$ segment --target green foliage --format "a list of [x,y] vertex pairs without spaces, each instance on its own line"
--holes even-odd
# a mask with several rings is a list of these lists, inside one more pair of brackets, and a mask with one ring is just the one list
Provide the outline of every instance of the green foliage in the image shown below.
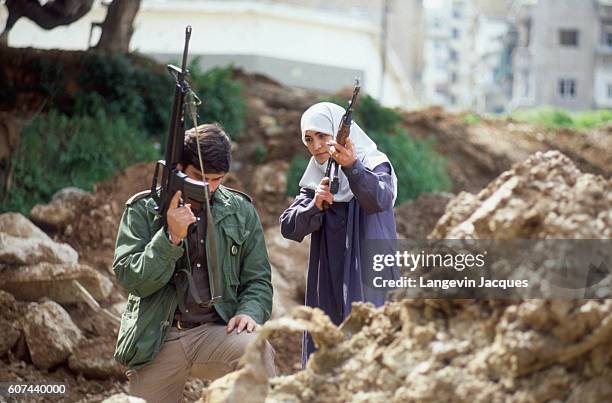
[[299,186],[299,182],[308,164],[309,160],[301,155],[295,155],[291,161],[286,175],[287,183],[286,196],[294,196],[298,194],[300,190]]
[[481,123],[482,120],[480,116],[474,113],[469,113],[465,115],[464,119],[463,119],[465,124],[470,125],[475,125]]
[[264,144],[259,143],[255,145],[254,154],[253,152],[254,161],[258,164],[260,164],[264,162],[266,158],[267,154],[267,149]]
[[398,180],[397,204],[407,200],[416,199],[420,193],[447,191],[451,189],[451,182],[447,173],[444,159],[434,150],[433,140],[423,140],[410,137],[406,131],[400,128],[395,135],[388,135],[375,130],[368,133],[369,137],[377,144],[379,150],[383,151],[392,163]]
[[220,68],[214,68],[204,73],[199,66],[199,58],[194,58],[189,67],[192,84],[194,90],[203,103],[199,108],[201,122],[217,122],[223,127],[232,140],[236,141],[239,137],[244,126],[246,114],[246,103],[242,91],[242,84],[233,78],[233,71],[232,67]]
[[[390,108],[383,107],[375,99],[368,95],[362,95],[356,108],[353,118],[377,145],[378,149],[385,153],[393,165],[398,181],[398,192],[396,202],[398,204],[404,201],[417,198],[421,192],[434,192],[451,190],[452,185],[446,169],[445,160],[435,150],[433,140],[423,140],[411,137],[401,126],[402,120],[401,114]],[[347,102],[335,97],[327,100],[345,107]],[[292,183],[288,175],[288,183]]]
[[111,117],[99,110],[94,117],[86,116],[69,117],[53,111],[48,114],[35,117],[22,133],[19,148],[12,158],[13,171],[13,186],[7,200],[0,205],[0,211],[19,211],[27,215],[36,203],[46,203],[55,192],[67,186],[74,186],[91,191],[94,183],[108,179],[117,171],[139,161],[154,160],[157,156],[157,152],[152,145],[138,129],[129,125],[128,121],[120,116]]
[[518,121],[535,124],[540,124],[550,128],[564,128],[587,129],[606,124],[612,121],[612,110],[599,110],[584,112],[577,112],[573,113],[559,109],[546,108],[527,111],[519,111],[511,115],[512,118]]
[[95,115],[98,111],[102,111],[111,116],[124,116],[130,124],[143,130],[150,136],[159,139],[167,130],[171,105],[174,89],[174,82],[169,73],[149,61],[132,56],[117,54],[109,55],[104,53],[92,52],[84,56],[78,79],[79,91],[75,94],[72,115]]

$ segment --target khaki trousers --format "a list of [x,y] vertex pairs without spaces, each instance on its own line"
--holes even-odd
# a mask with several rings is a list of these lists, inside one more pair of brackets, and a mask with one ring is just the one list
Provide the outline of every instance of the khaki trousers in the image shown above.
[[[192,329],[182,330],[172,327],[159,352],[151,362],[136,370],[131,369],[126,372],[129,382],[129,394],[144,399],[148,402],[181,402],[183,397],[183,390],[188,376],[213,380],[235,370],[247,346],[257,338],[257,332],[249,333],[245,330],[239,334],[235,330],[227,335],[226,326],[214,323],[207,323]],[[266,341],[265,363],[268,373],[271,377],[276,375],[274,364],[274,352],[270,344]]]

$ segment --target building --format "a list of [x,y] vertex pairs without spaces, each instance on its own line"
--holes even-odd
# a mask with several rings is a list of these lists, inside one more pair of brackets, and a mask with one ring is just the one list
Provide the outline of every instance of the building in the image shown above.
[[[249,72],[264,74],[284,84],[331,93],[352,85],[354,76],[360,77],[365,91],[386,105],[411,109],[419,104],[411,82],[417,74],[417,68],[404,62],[392,46],[385,46],[386,41],[381,41],[381,24],[370,17],[367,7],[352,6],[348,11],[346,7],[334,6],[333,1],[317,4],[315,0],[291,4],[290,0],[283,1],[265,0],[236,1],[208,0],[143,0],[135,22],[135,30],[131,43],[131,50],[155,57],[162,61],[178,60],[184,40],[184,27],[189,24],[193,26],[193,34],[190,46],[190,56],[201,56],[200,61],[204,68],[232,64]],[[99,1],[91,12],[73,24],[47,31],[41,29],[27,19],[20,19],[9,35],[9,46],[31,46],[40,48],[84,49],[97,41],[98,31],[90,38],[92,23],[104,21],[105,11]],[[419,5],[421,0],[401,0],[400,11],[407,5]],[[396,36],[390,35],[388,43],[394,43]],[[404,56],[405,60],[412,60],[413,56]],[[418,48],[418,41],[410,46]]]
[[437,3],[438,7],[426,9],[425,69],[423,83],[425,104],[438,105],[450,110],[475,110],[481,112],[499,113],[505,111],[511,97],[511,86],[510,61],[507,46],[511,27],[503,12],[505,5],[504,1],[452,0],[442,0]]
[[513,56],[513,64],[514,78],[512,108],[526,108],[546,105],[571,110],[585,110],[612,107],[612,0],[522,0],[514,2],[513,13],[518,33],[518,44]]

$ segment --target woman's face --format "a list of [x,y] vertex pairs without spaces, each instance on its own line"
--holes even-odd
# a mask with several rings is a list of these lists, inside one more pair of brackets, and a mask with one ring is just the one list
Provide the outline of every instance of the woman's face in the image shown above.
[[332,135],[327,134],[319,132],[308,130],[305,134],[305,141],[308,149],[311,154],[319,164],[326,162],[330,156],[329,149],[331,147],[326,144],[332,140]]

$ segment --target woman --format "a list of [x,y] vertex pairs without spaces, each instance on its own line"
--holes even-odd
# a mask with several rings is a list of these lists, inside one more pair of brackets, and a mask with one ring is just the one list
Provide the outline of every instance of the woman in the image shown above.
[[[312,234],[308,270],[305,305],[322,309],[338,326],[350,312],[352,301],[369,301],[380,307],[385,301],[385,290],[373,288],[372,279],[375,275],[388,279],[398,277],[392,269],[378,273],[373,273],[371,262],[362,262],[366,240],[396,240],[396,229],[393,207],[397,192],[397,180],[392,166],[386,155],[377,150],[376,145],[355,122],[352,123],[349,139],[344,147],[333,140],[345,111],[342,107],[326,101],[312,106],[302,115],[301,124],[302,139],[312,156],[300,182],[300,193],[290,207],[284,211],[280,218],[281,232],[285,238],[301,242],[306,235]],[[328,180],[325,176],[327,162],[330,157],[335,159],[341,167],[339,191],[333,196],[329,191]],[[314,348],[311,338],[306,336],[303,343],[302,364],[304,365]]]

